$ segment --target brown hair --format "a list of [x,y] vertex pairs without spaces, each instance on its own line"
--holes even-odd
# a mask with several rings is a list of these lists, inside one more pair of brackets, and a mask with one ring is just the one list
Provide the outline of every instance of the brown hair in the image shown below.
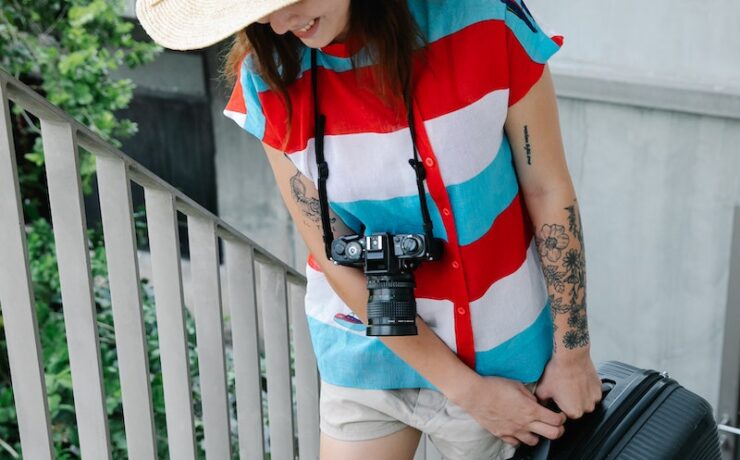
[[[365,44],[374,62],[378,63],[372,70],[378,96],[385,101],[402,96],[405,89],[410,88],[412,69],[412,51],[424,45],[425,41],[408,7],[406,0],[351,0],[350,9],[349,40]],[[239,66],[247,53],[254,51],[258,70],[272,90],[277,91],[285,101],[290,119],[292,108],[287,88],[296,81],[301,70],[300,65],[302,42],[290,32],[280,36],[274,32],[269,24],[254,23],[236,34],[232,47],[226,58],[225,73],[232,82],[238,73]],[[353,67],[357,68],[356,53],[352,58]]]

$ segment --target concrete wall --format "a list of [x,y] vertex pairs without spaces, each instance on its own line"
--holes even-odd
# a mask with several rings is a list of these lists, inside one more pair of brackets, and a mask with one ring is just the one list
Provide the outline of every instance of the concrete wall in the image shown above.
[[565,46],[551,62],[559,95],[561,121],[568,161],[582,207],[587,253],[589,289],[589,316],[595,361],[614,359],[668,371],[683,384],[707,398],[715,407],[718,403],[728,286],[740,280],[730,280],[729,265],[733,209],[740,201],[740,30],[736,26],[740,13],[739,1],[623,1],[593,2],[574,0],[567,3],[529,0],[530,8],[541,22],[565,36]]
[[643,78],[666,77],[677,80],[705,82],[720,87],[726,85],[740,86],[740,29],[737,25],[740,18],[740,2],[733,0],[606,0],[599,1],[585,0],[554,1],[550,0],[528,0],[527,3],[537,18],[565,36],[565,45],[558,55],[557,63],[569,62],[641,75]]

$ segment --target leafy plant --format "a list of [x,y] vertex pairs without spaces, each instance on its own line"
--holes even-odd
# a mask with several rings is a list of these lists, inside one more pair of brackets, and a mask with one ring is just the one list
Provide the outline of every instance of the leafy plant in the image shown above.
[[[112,72],[122,66],[133,67],[152,61],[160,50],[156,45],[133,39],[134,24],[121,17],[122,5],[121,0],[6,0],[0,3],[0,67],[25,83],[113,145],[120,146],[119,139],[133,135],[138,127],[131,120],[117,118],[116,111],[127,107],[133,95],[134,84],[130,80],[112,78]],[[19,174],[24,197],[24,211],[29,220],[49,216],[45,201],[45,182],[43,172],[44,157],[37,122],[17,108],[14,112],[14,127],[19,155],[29,161],[19,161]],[[82,155],[81,172],[85,191],[89,193],[94,170],[94,159],[88,155]]]

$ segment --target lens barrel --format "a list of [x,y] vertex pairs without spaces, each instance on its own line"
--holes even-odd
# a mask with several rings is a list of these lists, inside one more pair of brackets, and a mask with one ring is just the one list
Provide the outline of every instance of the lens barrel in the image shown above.
[[400,273],[389,275],[367,275],[368,283],[369,297],[367,309],[368,323],[366,335],[371,336],[394,336],[417,335],[417,328],[415,323],[416,315],[416,304],[414,294],[415,282],[411,273]]

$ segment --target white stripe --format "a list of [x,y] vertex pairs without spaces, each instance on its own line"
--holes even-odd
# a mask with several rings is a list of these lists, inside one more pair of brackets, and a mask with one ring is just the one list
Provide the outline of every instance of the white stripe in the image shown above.
[[241,113],[236,111],[224,110],[223,113],[225,116],[231,119],[237,123],[240,127],[244,128],[246,121],[246,114]]
[[445,300],[417,299],[417,313],[433,331],[452,351],[456,351],[456,344],[454,324],[454,305],[451,301]]
[[446,186],[462,183],[476,176],[492,162],[499,150],[503,137],[503,127],[507,116],[509,89],[494,91],[466,107],[425,122],[425,126],[439,164],[441,175]]
[[352,314],[352,311],[332,289],[323,273],[318,271],[308,265],[306,266],[307,286],[305,301],[306,314],[314,319],[333,327],[359,335],[365,336],[365,331],[354,331],[340,326],[335,322],[334,318],[337,313]]
[[[409,130],[405,128],[391,133],[365,133],[338,135],[326,135],[325,140],[325,158],[329,165],[330,177],[327,183],[327,190],[330,201],[341,202],[351,202],[361,200],[383,200],[403,196],[411,196],[417,193],[414,172],[407,162],[412,156],[412,151]],[[301,172],[315,182],[317,177],[315,160],[314,139],[310,138],[306,149],[287,155]]]
[[527,251],[527,259],[517,271],[493,284],[481,298],[471,303],[471,311],[476,351],[486,351],[499,345],[524,330],[534,322],[541,312],[547,301],[547,292],[534,240]]
[[[331,288],[324,274],[307,265],[306,270],[307,282],[306,303],[306,313],[314,319],[331,326],[359,335],[364,336],[365,331],[356,331],[340,327],[333,318],[338,313],[350,315],[352,311]],[[453,304],[448,300],[417,299],[417,312],[426,323],[452,350],[456,350],[454,331]]]
[[[414,173],[407,163],[411,156],[411,146],[409,130],[405,128],[391,133],[362,133],[325,136],[325,157],[329,165],[330,175],[327,185],[330,200],[337,202],[351,202],[361,200],[383,200],[417,194]],[[446,186],[462,183],[476,176],[496,158],[503,136],[503,125],[506,117],[509,89],[493,91],[467,107],[425,122],[426,128]],[[309,139],[306,149],[290,154],[290,158],[301,172],[316,183],[314,140]]]

